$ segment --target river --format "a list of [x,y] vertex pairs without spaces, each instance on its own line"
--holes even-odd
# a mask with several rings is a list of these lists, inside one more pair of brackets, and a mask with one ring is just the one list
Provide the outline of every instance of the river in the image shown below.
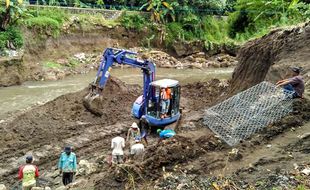
[[[92,72],[82,75],[76,75],[68,77],[62,80],[54,81],[29,81],[19,86],[15,86],[3,88],[0,88],[0,121],[9,114],[13,114],[17,111],[29,108],[37,104],[42,104],[64,94],[78,91],[88,86],[89,83],[95,78],[96,72]],[[179,80],[181,84],[183,84],[201,81],[206,81],[213,78],[223,79],[227,79],[231,77],[234,68],[219,68],[215,69],[211,68],[203,70],[195,69],[189,69],[179,70],[173,69],[157,68],[156,79],[169,78]],[[129,84],[138,84],[142,85],[142,74],[140,69],[128,68],[124,69],[116,68],[111,71],[111,75],[116,77]]]

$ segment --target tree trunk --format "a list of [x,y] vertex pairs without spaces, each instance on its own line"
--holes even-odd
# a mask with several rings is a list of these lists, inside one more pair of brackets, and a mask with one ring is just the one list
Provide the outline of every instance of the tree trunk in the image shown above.
[[10,8],[11,7],[7,8],[5,14],[4,12],[3,20],[1,22],[1,26],[0,30],[3,31],[5,31],[7,26],[9,23],[11,19],[10,14]]

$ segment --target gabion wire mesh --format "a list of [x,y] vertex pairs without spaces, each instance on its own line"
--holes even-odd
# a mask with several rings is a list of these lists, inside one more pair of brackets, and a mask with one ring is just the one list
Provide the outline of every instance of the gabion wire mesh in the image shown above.
[[262,82],[216,105],[206,110],[204,117],[204,124],[206,125],[216,134],[229,145],[233,146],[270,124],[275,122],[291,112],[292,108],[292,92],[285,91],[281,88],[277,88],[272,84],[268,82]]

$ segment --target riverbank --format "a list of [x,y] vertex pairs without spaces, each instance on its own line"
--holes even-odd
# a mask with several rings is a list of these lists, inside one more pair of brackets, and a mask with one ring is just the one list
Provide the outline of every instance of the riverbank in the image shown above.
[[[37,61],[36,63],[32,62],[27,63],[27,61],[24,62],[23,57],[15,57],[9,58],[4,61],[0,61],[0,74],[2,69],[3,75],[0,75],[0,87],[2,87],[20,84],[25,81],[42,81],[59,80],[69,76],[81,74],[86,74],[92,71],[96,71],[100,64],[102,57],[102,52],[105,50],[99,51],[95,53],[89,53],[89,51],[75,53],[71,56],[68,55],[62,58],[50,57],[45,60]],[[204,69],[227,68],[236,66],[238,62],[237,63],[236,57],[231,55],[222,53],[210,56],[203,52],[197,52],[183,58],[176,58],[163,51],[156,49],[149,49],[136,47],[134,48],[129,48],[130,51],[137,52],[137,58],[144,60],[148,59],[155,63],[157,68],[186,69]],[[129,68],[125,65],[114,64],[114,67],[124,67]],[[7,64],[11,62],[14,63]]]

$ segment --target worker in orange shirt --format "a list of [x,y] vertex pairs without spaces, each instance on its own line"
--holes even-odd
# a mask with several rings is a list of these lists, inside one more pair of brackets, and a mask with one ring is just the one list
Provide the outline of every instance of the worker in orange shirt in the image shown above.
[[169,88],[162,88],[161,91],[161,118],[163,118],[168,117],[167,112],[168,114],[170,104],[171,96],[171,89]]

